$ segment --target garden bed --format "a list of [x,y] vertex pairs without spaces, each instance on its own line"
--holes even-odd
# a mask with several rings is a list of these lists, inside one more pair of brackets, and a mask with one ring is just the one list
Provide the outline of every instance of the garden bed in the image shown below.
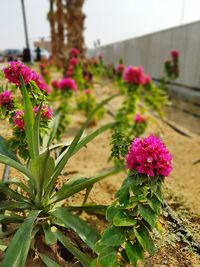
[[[191,131],[187,130],[191,136],[191,138],[181,135],[168,126],[162,121],[148,114],[151,122],[147,132],[150,133],[159,133],[168,147],[173,156],[174,169],[170,177],[166,179],[166,183],[165,194],[168,201],[177,212],[186,220],[185,224],[193,233],[196,238],[200,240],[199,230],[200,214],[200,185],[199,180],[200,164],[193,165],[193,162],[200,157],[200,136]],[[89,177],[102,170],[113,165],[107,161],[110,155],[109,142],[109,133],[106,132],[92,141],[87,147],[76,154],[70,162],[69,167],[65,169],[59,187],[69,178],[78,176]],[[163,235],[163,240],[160,236],[157,241],[159,248],[155,256],[151,257],[147,261],[148,266],[172,266],[193,266],[195,267],[200,266],[200,258],[191,251],[186,244],[180,243],[175,234],[171,230],[170,225],[161,218],[161,222],[164,228]],[[122,172],[116,175],[111,176],[95,185],[89,197],[89,202],[100,204],[110,204],[114,198],[114,194],[120,186],[125,176]],[[115,88],[111,83],[106,80],[95,84],[96,95],[99,100],[114,92]],[[68,132],[63,137],[63,141],[69,141],[80,125],[84,118],[76,114],[73,118]],[[106,223],[99,217],[83,214],[92,225],[102,231]],[[107,108],[112,111],[113,107],[116,107],[122,100],[119,98],[112,101]],[[4,136],[9,135],[6,123],[1,126],[0,134]],[[102,125],[112,120],[111,115],[107,114],[98,124]],[[79,197],[75,200],[71,197],[70,201],[77,204],[81,202],[83,198],[83,194],[79,193]],[[2,175],[3,165],[0,165],[0,175]],[[12,170],[12,177],[19,175]],[[175,124],[178,128],[182,126]],[[67,266],[71,266],[68,261]],[[86,130],[89,132],[90,128]],[[92,130],[96,127],[95,125]]]

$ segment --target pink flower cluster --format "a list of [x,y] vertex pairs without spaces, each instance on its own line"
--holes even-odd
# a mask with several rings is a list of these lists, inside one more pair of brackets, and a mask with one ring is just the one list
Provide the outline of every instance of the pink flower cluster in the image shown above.
[[67,77],[71,77],[73,76],[75,67],[79,64],[79,59],[77,57],[73,56],[73,57],[69,59],[69,65],[67,69],[66,74]]
[[135,123],[141,123],[146,121],[146,118],[140,114],[136,114],[134,118]]
[[16,85],[20,86],[20,76],[22,76],[24,80],[25,84],[26,84],[30,81],[32,76],[32,72],[30,68],[26,66],[22,63],[18,61],[10,61],[9,64],[9,66],[5,68],[3,68],[3,71],[5,76],[8,80],[11,83],[18,84]]
[[11,103],[12,101],[12,96],[11,92],[7,90],[7,91],[2,92],[0,95],[0,106],[7,105]]
[[59,82],[56,80],[52,80],[51,84],[54,89],[59,89]]
[[73,57],[78,57],[80,54],[79,50],[75,48],[72,48],[70,51],[70,55]]
[[172,157],[171,155],[164,144],[160,138],[153,136],[155,135],[150,135],[150,136],[143,139],[140,138],[136,138],[132,143],[129,149],[128,153],[126,157],[126,166],[128,169],[135,170],[139,173],[147,174],[149,176],[153,176],[151,177],[158,175],[167,176],[171,173],[172,169]]
[[145,74],[143,68],[141,67],[136,67],[130,66],[126,68],[124,72],[124,81],[129,84],[138,85],[145,85],[150,83],[151,82],[151,78],[150,76]]
[[66,72],[66,76],[68,77],[72,77],[74,73],[74,67],[76,66],[72,65],[69,65]]
[[172,58],[174,62],[178,61],[179,56],[179,52],[176,50],[172,50],[171,53]]
[[51,91],[51,90],[47,84],[45,82],[42,76],[37,73],[36,72],[31,70],[31,69],[20,62],[18,61],[10,61],[8,67],[3,69],[4,74],[5,76],[8,80],[11,83],[18,84],[16,85],[20,86],[20,74],[23,78],[26,85],[28,83],[32,80],[35,81],[35,82],[41,91],[44,91],[49,94]]
[[[43,117],[47,119],[47,120],[51,120],[53,115],[53,110],[49,107],[48,107],[45,105],[43,105],[41,111],[41,117]],[[35,115],[36,115],[39,109],[39,108],[37,105],[33,110]]]
[[72,57],[71,59],[70,57],[69,64],[70,65],[74,66],[78,64],[79,62],[78,58],[74,57]]
[[59,81],[59,88],[61,91],[64,90],[70,90],[75,91],[77,90],[77,86],[74,80],[70,78],[63,78],[63,79]]
[[24,130],[25,125],[24,122],[24,112],[21,110],[17,110],[14,115],[13,117],[13,121],[14,127],[20,129],[20,130]]
[[40,90],[46,92],[48,94],[52,93],[51,92],[51,88],[45,83],[44,79],[41,75],[34,71],[32,71],[31,76],[31,80],[33,80],[36,84]]

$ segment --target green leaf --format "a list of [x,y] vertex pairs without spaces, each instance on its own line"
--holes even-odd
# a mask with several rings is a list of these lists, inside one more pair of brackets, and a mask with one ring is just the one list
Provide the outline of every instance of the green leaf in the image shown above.
[[34,181],[34,177],[32,175],[30,171],[21,164],[14,160],[4,155],[0,154],[0,163],[2,163],[10,166],[11,167],[15,168],[16,169],[27,176],[29,178],[33,181]]
[[48,149],[47,150],[38,156],[33,159],[30,159],[29,165],[28,167],[34,178],[37,186],[37,195],[40,201],[42,200],[42,197],[44,193],[46,186],[48,183],[51,176],[54,171],[55,165],[54,160],[51,156],[50,158],[50,153]]
[[146,199],[149,205],[156,214],[158,215],[160,212],[161,207],[161,203],[157,197],[153,196],[154,197],[146,197]]
[[41,253],[39,253],[39,255],[41,259],[45,264],[47,267],[61,267],[61,265],[60,265],[56,262],[47,256]]
[[[100,242],[101,245],[105,246],[114,247],[122,245],[124,243],[126,236],[124,230],[119,227],[109,226],[105,231],[102,236]],[[97,242],[97,245],[95,247],[95,252],[99,252],[99,246]]]
[[31,158],[34,158],[37,154],[35,143],[34,134],[34,116],[33,107],[30,99],[24,82],[23,77],[20,77],[20,81],[22,94],[23,98],[24,106],[24,115],[25,129],[28,146],[28,148]]
[[8,210],[11,211],[18,211],[31,209],[31,205],[26,202],[15,201],[11,200],[4,200],[6,201],[1,201],[0,204],[0,211]]
[[115,215],[120,211],[118,206],[117,208],[115,205],[115,203],[114,203],[110,206],[109,206],[106,212],[106,219],[110,222],[112,222]]
[[39,107],[38,111],[35,117],[33,129],[34,131],[34,139],[35,151],[37,157],[39,155],[40,145],[40,119],[41,111],[43,103],[43,101],[41,101],[41,103]]
[[152,227],[154,227],[157,219],[157,215],[156,214],[149,206],[150,205],[145,205],[139,204],[138,209],[140,214],[144,220],[148,222],[151,226]]
[[10,149],[5,139],[0,135],[0,154],[1,154],[10,158],[14,160],[19,162],[19,161],[15,153],[11,150]]
[[97,106],[90,114],[85,122],[77,133],[75,137],[67,150],[63,152],[65,154],[61,154],[61,155],[58,160],[58,164],[56,166],[55,171],[50,182],[48,187],[47,194],[51,191],[57,178],[65,166],[69,159],[73,154],[80,139],[85,129],[89,124],[90,121],[94,115],[101,107],[107,103],[112,99],[118,95],[114,95],[110,97],[109,97],[101,102],[101,103],[97,105]]
[[11,189],[4,183],[0,182],[0,191],[4,193],[12,199],[14,199],[20,201],[28,202],[29,204],[29,199],[18,193]]
[[54,217],[60,220],[65,226],[65,227],[73,229],[79,236],[89,247],[93,248],[95,244],[100,238],[100,236],[96,230],[95,230],[88,224],[83,220],[76,215],[73,214],[69,212],[64,208],[62,208],[60,207],[50,213],[54,216]]
[[134,226],[134,232],[137,239],[145,251],[146,250],[150,255],[154,255],[155,254],[155,250],[154,243],[149,233],[148,229],[144,226],[140,226],[140,227],[136,229]]
[[10,215],[0,214],[0,223],[5,223],[3,224],[7,223],[5,224],[14,223],[20,223],[24,221],[24,218],[20,216],[16,215],[12,215],[14,214]]
[[15,234],[10,243],[6,252],[1,266],[4,267],[24,267],[28,253],[31,242],[31,238],[33,225],[40,211],[36,210],[30,212],[27,218]]
[[34,82],[36,81],[30,81],[29,83],[31,86],[34,92],[36,92],[37,96],[38,95],[44,96],[43,95],[41,91],[38,87],[36,83]]
[[60,115],[57,111],[57,113],[55,113],[53,118],[49,124],[49,130],[45,136],[43,138],[43,148],[49,147],[54,138],[55,138],[56,134],[60,121]]
[[112,247],[105,247],[101,252],[99,256],[98,257],[97,261],[100,265],[97,264],[96,266],[107,267],[119,267],[119,264],[117,262],[117,252],[116,248]]
[[89,186],[94,184],[105,178],[110,175],[112,175],[119,172],[120,171],[124,170],[124,167],[115,167],[106,172],[103,172],[96,176],[97,177],[85,178],[81,178],[70,181],[63,185],[62,188],[57,191],[50,200],[49,203],[50,204],[54,203],[69,197],[78,192],[88,187]]
[[155,195],[162,204],[164,200],[164,199],[162,191],[161,186],[158,186],[157,190],[155,191],[157,192],[154,192]]
[[122,226],[120,227],[127,226],[131,226],[135,225],[137,221],[133,218],[132,218],[128,215],[126,211],[121,211],[123,210],[119,211],[114,217],[113,220],[113,224],[116,226]]
[[70,253],[71,253],[82,263],[84,267],[90,267],[91,261],[92,263],[92,258],[91,258],[86,254],[80,251],[67,236],[64,235],[57,229],[54,233],[56,237]]
[[65,142],[67,143],[58,143],[49,147],[50,152],[51,151],[54,150],[58,148],[68,148],[70,144],[70,142]]
[[43,230],[45,235],[45,242],[47,245],[51,245],[55,243],[56,243],[57,239],[52,231],[52,229],[48,223],[45,223],[41,226],[43,226]]
[[133,266],[137,267],[138,260],[140,260],[144,261],[144,253],[142,248],[138,242],[134,243],[136,244],[131,244],[131,242],[127,242],[125,246],[126,253],[128,257],[128,258],[133,265]]

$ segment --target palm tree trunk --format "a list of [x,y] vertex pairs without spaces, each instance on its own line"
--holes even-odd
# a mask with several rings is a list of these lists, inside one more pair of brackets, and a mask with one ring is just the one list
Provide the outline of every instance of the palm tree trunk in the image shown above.
[[57,51],[58,59],[60,59],[62,61],[64,54],[64,20],[63,5],[62,0],[56,0],[57,8],[56,16],[57,24]]
[[68,52],[71,48],[77,48],[83,56],[85,50],[84,41],[84,21],[86,16],[83,12],[83,8],[84,0],[66,0],[66,6],[67,12],[66,16],[67,34],[67,48]]
[[51,38],[51,50],[53,58],[56,58],[57,56],[57,39],[55,26],[56,20],[55,22],[54,6],[54,2],[55,2],[54,0],[50,0],[50,9],[48,15],[48,19],[50,24]]

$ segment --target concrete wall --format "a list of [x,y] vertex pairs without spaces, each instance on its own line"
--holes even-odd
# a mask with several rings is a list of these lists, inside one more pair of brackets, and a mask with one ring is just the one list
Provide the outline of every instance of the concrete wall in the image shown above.
[[106,63],[113,63],[117,65],[119,58],[123,58],[125,65],[140,65],[144,66],[146,72],[159,79],[163,73],[163,62],[170,57],[169,52],[173,49],[180,51],[180,77],[177,82],[191,86],[200,87],[200,21],[198,22],[192,23],[177,27],[147,35],[104,46],[97,49],[92,49],[88,51],[88,55],[97,55],[101,52],[103,53]]

